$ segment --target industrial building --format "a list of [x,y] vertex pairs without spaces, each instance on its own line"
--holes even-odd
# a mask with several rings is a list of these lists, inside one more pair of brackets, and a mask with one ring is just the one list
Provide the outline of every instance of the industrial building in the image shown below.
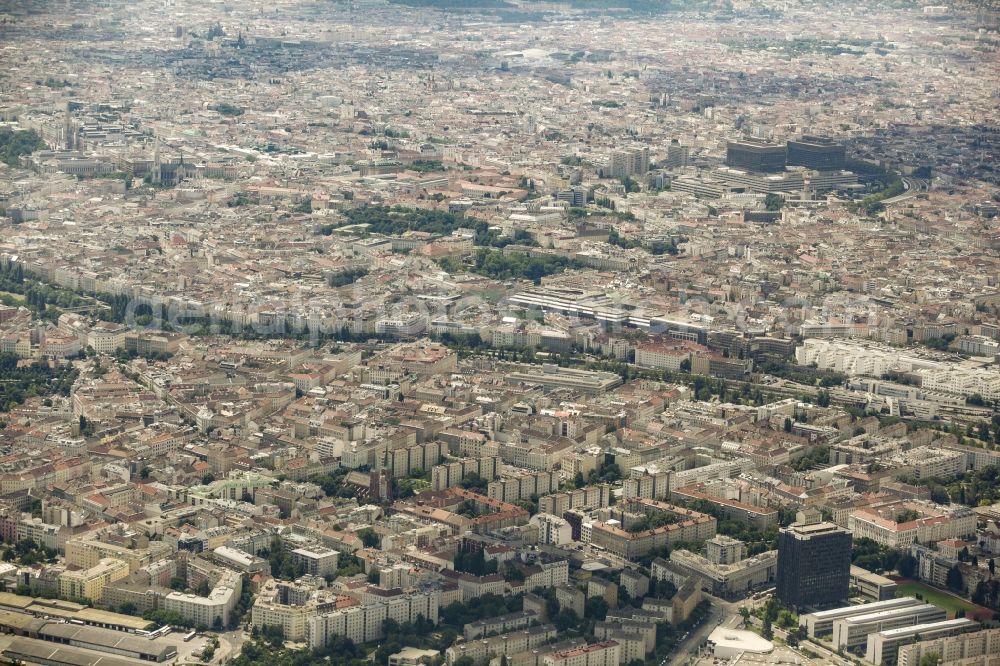
[[[135,634],[65,622],[38,619],[30,620],[14,626],[8,621],[5,628],[22,637],[15,652],[27,652],[34,655],[21,658],[29,663],[74,664],[81,663],[73,658],[77,651],[67,650],[56,659],[49,658],[56,650],[45,643],[86,650],[91,650],[104,656],[110,655],[149,662],[160,663],[174,658],[177,654],[176,647],[163,641],[139,636]],[[13,656],[4,651],[4,656]]]

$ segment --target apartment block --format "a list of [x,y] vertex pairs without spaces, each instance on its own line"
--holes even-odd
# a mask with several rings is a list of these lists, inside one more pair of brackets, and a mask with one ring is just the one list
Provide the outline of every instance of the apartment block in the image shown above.
[[617,641],[609,640],[582,647],[548,655],[543,660],[544,666],[618,666],[621,662],[621,649]]
[[605,507],[609,505],[610,497],[610,487],[604,484],[567,491],[554,493],[539,498],[539,512],[560,516],[572,509],[585,509]]
[[413,594],[401,595],[393,599],[362,606],[357,606],[320,614],[307,619],[306,640],[310,647],[318,647],[326,645],[333,636],[337,635],[346,637],[357,643],[369,642],[383,637],[383,624],[386,619],[393,619],[399,622],[414,622],[420,616],[437,624],[440,592],[418,592]]
[[120,560],[109,558],[104,558],[92,566],[84,569],[65,571],[58,576],[59,594],[64,597],[83,598],[96,602],[102,599],[104,587],[109,584],[124,578],[129,575],[129,567],[127,563]]
[[993,666],[1000,663],[1000,629],[992,628],[936,638],[925,638],[917,642],[898,646],[896,662],[899,666],[919,666],[926,655],[938,655],[941,664],[959,663],[980,666]]

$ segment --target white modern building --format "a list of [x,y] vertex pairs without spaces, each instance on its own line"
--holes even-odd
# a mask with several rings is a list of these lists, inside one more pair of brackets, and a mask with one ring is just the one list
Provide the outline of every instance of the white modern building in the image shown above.
[[978,630],[980,626],[978,622],[965,618],[924,623],[887,630],[872,634],[868,637],[865,657],[867,661],[884,666],[895,666],[898,653],[900,647],[914,642],[918,637],[922,639],[935,639],[959,635],[964,633]]
[[242,576],[235,572],[226,572],[219,580],[206,597],[190,593],[172,592],[164,598],[164,610],[176,612],[196,625],[203,625],[207,627],[228,625],[231,614],[239,599],[242,586]]
[[307,619],[306,639],[311,648],[325,646],[333,636],[339,635],[350,639],[356,643],[369,642],[383,637],[383,624],[386,619],[392,619],[399,623],[413,622],[422,617],[436,624],[438,620],[440,593],[435,591],[402,595],[368,605],[357,606],[322,614]]
[[912,607],[923,605],[921,601],[911,597],[901,597],[882,601],[859,605],[853,605],[806,614],[800,615],[798,624],[806,628],[809,637],[816,638],[832,632],[834,622],[838,620],[888,610]]
[[550,545],[560,545],[572,542],[572,527],[565,519],[551,514],[543,513],[539,513],[531,518],[530,524],[538,528],[538,539],[539,543]]
[[713,630],[708,639],[708,645],[712,650],[714,657],[721,659],[731,659],[744,654],[768,654],[773,651],[774,644],[755,633],[750,631],[733,629],[720,626]]
[[852,616],[834,621],[833,628],[833,643],[836,649],[857,650],[865,646],[869,635],[903,627],[943,621],[948,616],[944,609],[928,604],[880,611],[863,615]]

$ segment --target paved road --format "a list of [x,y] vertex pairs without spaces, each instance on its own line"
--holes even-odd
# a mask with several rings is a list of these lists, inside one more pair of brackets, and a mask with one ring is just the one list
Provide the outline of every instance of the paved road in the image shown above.
[[888,205],[901,202],[914,197],[921,191],[926,190],[926,184],[922,180],[909,177],[902,177],[902,181],[904,188],[904,192],[894,197],[888,198],[882,201],[883,205]]
[[[856,666],[854,661],[841,657],[836,653],[820,645],[811,641],[806,641],[802,643],[802,647],[814,653],[818,654],[828,662],[840,666]],[[775,635],[786,640],[789,633],[779,628],[775,628]]]
[[[803,641],[802,647],[822,657],[827,663],[839,666],[857,666],[852,660],[841,657],[836,653],[826,648],[811,641]],[[774,636],[787,642],[788,636],[788,632],[780,627],[772,626]],[[758,626],[762,623],[757,617],[751,617],[751,623]]]
[[740,621],[737,605],[712,597],[708,597],[711,605],[710,612],[703,622],[691,631],[687,639],[683,640],[676,646],[674,655],[664,666],[684,666],[692,661],[701,646],[715,628],[723,624],[734,626]]
[[246,639],[246,635],[242,628],[236,630],[218,634],[219,642],[219,646],[216,651],[213,659],[213,663],[221,664],[231,657],[238,656]]
[[685,666],[693,661],[700,648],[714,629],[720,626],[724,626],[728,628],[738,628],[742,626],[742,618],[739,613],[740,607],[746,607],[751,611],[767,602],[766,597],[755,600],[749,599],[738,602],[730,602],[714,597],[707,597],[711,604],[711,609],[709,614],[703,622],[691,632],[687,639],[681,642],[676,646],[674,656],[662,666]]

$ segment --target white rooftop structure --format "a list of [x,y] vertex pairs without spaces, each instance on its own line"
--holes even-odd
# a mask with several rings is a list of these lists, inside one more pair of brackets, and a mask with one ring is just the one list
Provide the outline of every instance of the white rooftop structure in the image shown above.
[[892,599],[865,604],[848,606],[801,615],[799,619],[800,626],[805,626],[811,637],[831,631],[834,621],[845,618],[857,616],[875,612],[893,609],[911,607],[922,605],[921,601],[911,597],[901,597]]
[[713,657],[728,659],[745,653],[756,654],[766,654],[771,652],[774,647],[773,643],[750,631],[718,627],[708,636],[708,642],[713,648]]

